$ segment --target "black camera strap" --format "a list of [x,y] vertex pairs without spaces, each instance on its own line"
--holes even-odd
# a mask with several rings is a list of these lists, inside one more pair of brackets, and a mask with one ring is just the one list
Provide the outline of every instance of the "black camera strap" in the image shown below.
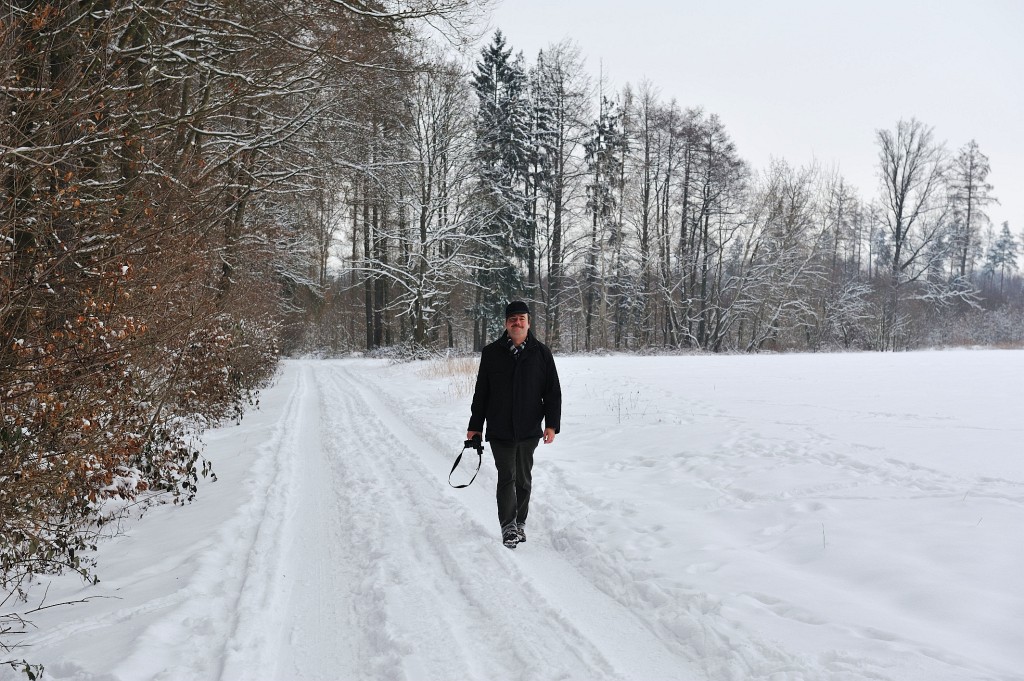
[[[480,470],[482,463],[483,444],[479,436],[465,441],[463,449],[457,457],[449,474],[449,485],[456,489],[465,488],[472,484]],[[472,478],[468,483],[459,485],[453,485],[450,478],[459,465],[466,449],[475,449],[478,455],[478,464]]]

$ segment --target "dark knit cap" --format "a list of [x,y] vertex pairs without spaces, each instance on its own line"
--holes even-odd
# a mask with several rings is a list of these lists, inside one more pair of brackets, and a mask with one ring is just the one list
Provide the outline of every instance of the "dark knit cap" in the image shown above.
[[529,315],[530,313],[527,303],[520,301],[512,301],[506,306],[505,313],[505,317],[506,319],[511,316],[521,314],[525,314]]

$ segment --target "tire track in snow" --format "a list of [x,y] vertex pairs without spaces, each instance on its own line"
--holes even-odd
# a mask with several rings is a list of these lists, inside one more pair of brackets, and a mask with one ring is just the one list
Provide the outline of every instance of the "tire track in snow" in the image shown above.
[[527,582],[514,579],[513,556],[494,539],[491,532],[426,481],[436,480],[436,473],[425,469],[405,441],[393,434],[395,421],[402,421],[369,395],[343,366],[334,365],[336,370],[321,378],[330,388],[324,392],[334,444],[334,467],[348,483],[339,492],[347,498],[347,523],[354,542],[370,542],[370,551],[361,548],[375,563],[371,579],[374,607],[362,613],[377,634],[366,640],[360,654],[378,662],[375,678],[443,679],[448,678],[613,678],[617,676],[599,650],[531,588]]
[[[278,652],[273,646],[286,624],[278,615],[286,609],[289,593],[288,543],[295,534],[296,522],[295,506],[301,495],[299,475],[307,452],[318,450],[316,419],[320,409],[312,381],[312,368],[301,363],[295,372],[295,386],[269,445],[273,455],[261,458],[259,466],[273,466],[256,477],[265,484],[252,495],[259,512],[254,517],[257,527],[244,561],[238,566],[242,579],[231,620],[231,629],[224,644],[219,675],[220,679],[239,679],[256,678],[274,663]],[[249,670],[257,670],[256,677]]]
[[113,668],[113,678],[167,678],[216,679],[224,674],[223,666],[232,656],[232,648],[254,607],[252,602],[266,600],[267,594],[259,589],[262,580],[252,578],[266,571],[275,560],[275,553],[270,549],[282,532],[281,510],[288,496],[274,484],[289,477],[288,469],[295,437],[292,426],[305,410],[306,375],[298,371],[285,379],[292,383],[278,419],[270,430],[269,437],[254,453],[249,484],[253,491],[215,535],[204,539],[202,548],[186,557],[172,555],[136,575],[138,582],[143,582],[147,574],[178,570],[179,562],[197,560],[198,564],[182,588],[168,595],[108,614],[90,621],[89,628],[99,628],[115,622],[143,620],[150,622],[140,629],[131,646],[131,651]]
[[275,678],[446,679],[588,679],[623,678],[560,609],[551,606],[515,567],[514,557],[460,504],[439,494],[429,480],[436,478],[390,430],[402,419],[368,398],[343,366],[317,363],[316,376],[308,363],[293,364],[299,386],[277,430],[282,445],[275,448],[274,484],[267,486],[257,531],[245,562],[244,588],[238,598],[233,630],[225,645],[221,679]]

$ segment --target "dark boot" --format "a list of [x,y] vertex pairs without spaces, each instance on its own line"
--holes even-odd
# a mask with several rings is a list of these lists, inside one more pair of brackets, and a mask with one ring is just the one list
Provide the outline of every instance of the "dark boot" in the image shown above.
[[502,538],[505,546],[510,549],[514,549],[520,541],[516,526],[511,526],[503,530]]

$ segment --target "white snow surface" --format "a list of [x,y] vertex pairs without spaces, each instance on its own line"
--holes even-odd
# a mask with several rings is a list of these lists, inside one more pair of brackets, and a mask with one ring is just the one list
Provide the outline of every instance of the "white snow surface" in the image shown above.
[[[204,437],[219,480],[203,484],[194,504],[156,507],[99,548],[99,586],[64,576],[34,590],[34,603],[90,599],[30,615],[36,626],[17,656],[45,665],[47,678],[86,681],[209,679],[476,679],[943,680],[1024,678],[1024,465],[1021,454],[1024,351],[965,350],[885,354],[633,357],[556,357],[564,394],[562,431],[554,443],[537,448],[528,541],[512,552],[501,545],[493,495],[496,478],[488,450],[477,482],[462,491],[450,488],[446,477],[465,436],[472,378],[431,377],[431,363],[392,364],[366,359],[285,361],[279,378],[242,422],[210,431]],[[468,451],[454,481],[468,481],[477,460]]]

